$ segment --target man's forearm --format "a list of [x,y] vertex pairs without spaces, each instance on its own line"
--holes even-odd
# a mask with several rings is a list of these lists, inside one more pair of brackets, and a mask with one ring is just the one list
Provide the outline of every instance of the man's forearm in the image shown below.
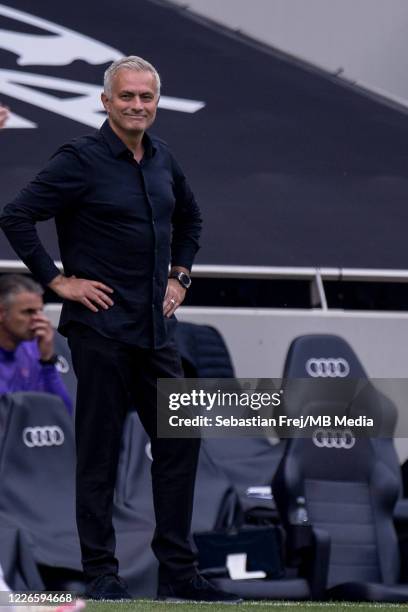
[[76,150],[71,145],[64,145],[49,161],[41,172],[23,189],[19,192],[12,202],[5,207],[0,217],[0,225],[13,248],[35,277],[45,286],[61,273],[41,243],[36,230],[36,223],[57,217],[74,203],[79,200],[85,188],[87,177],[83,170],[83,165]]
[[183,269],[191,270],[195,256],[199,248],[199,241],[201,233],[202,223],[202,219],[200,210],[193,193],[180,169],[175,165],[175,189],[176,201],[174,213],[172,218],[173,230],[171,249],[172,256],[171,261],[172,268],[179,268],[181,272]]
[[62,284],[63,285],[66,279],[66,278],[63,274],[59,274],[53,278],[48,284],[48,287],[58,294],[58,291]]
[[5,207],[3,214],[0,217],[0,226],[3,230],[9,242],[17,254],[30,270],[35,277],[44,285],[48,285],[51,280],[60,274],[60,273],[53,260],[46,251],[41,243],[36,230],[35,224],[23,216],[13,209],[13,204]]

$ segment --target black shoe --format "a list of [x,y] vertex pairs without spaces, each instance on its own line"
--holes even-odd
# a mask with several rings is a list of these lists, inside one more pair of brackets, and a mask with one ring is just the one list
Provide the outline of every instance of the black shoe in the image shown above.
[[85,595],[87,599],[98,600],[129,600],[134,599],[127,590],[126,584],[118,575],[112,574],[98,576],[87,585],[87,587]]
[[159,583],[157,600],[168,601],[178,601],[219,602],[217,603],[237,604],[242,602],[243,600],[237,596],[217,589],[213,584],[198,574],[189,580],[169,583]]

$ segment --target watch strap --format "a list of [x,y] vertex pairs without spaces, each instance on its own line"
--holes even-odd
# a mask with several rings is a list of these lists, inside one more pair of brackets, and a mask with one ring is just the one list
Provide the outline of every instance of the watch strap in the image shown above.
[[55,365],[58,361],[58,356],[57,354],[53,354],[49,359],[45,360],[43,359],[39,359],[39,363],[42,365]]

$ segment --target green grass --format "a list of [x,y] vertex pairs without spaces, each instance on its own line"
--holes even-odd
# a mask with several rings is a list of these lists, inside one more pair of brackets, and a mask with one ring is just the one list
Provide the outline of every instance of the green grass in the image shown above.
[[247,602],[234,606],[219,604],[185,603],[181,604],[165,602],[156,602],[149,600],[136,600],[132,602],[87,602],[86,611],[93,612],[204,612],[226,612],[231,609],[240,612],[299,612],[303,611],[308,612],[354,612],[371,612],[380,610],[396,612],[407,612],[407,605],[334,602],[323,603],[311,602]]

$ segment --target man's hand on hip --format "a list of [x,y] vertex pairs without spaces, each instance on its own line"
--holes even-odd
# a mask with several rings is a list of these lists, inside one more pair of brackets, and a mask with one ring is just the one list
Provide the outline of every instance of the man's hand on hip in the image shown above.
[[181,285],[177,279],[169,279],[163,304],[163,312],[166,317],[170,318],[185,299],[186,291]]
[[113,293],[113,289],[102,283],[97,281],[76,278],[75,276],[67,277],[59,275],[49,283],[49,287],[62,298],[74,301],[80,302],[89,309],[94,312],[98,312],[98,306],[106,310],[114,304],[108,294]]

